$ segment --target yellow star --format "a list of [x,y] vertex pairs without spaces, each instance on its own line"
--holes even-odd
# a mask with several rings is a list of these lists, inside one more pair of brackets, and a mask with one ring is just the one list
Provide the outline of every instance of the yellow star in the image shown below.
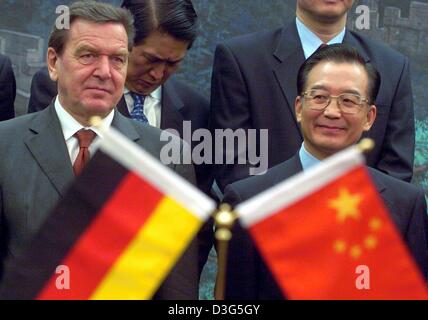
[[362,197],[357,194],[351,194],[348,189],[342,188],[339,191],[339,196],[336,198],[329,201],[329,207],[337,210],[337,218],[341,224],[348,218],[358,219],[360,217],[360,213],[358,209],[358,204],[362,201]]
[[372,218],[369,223],[369,227],[372,231],[376,231],[379,230],[382,224],[382,221],[378,218]]
[[367,249],[372,249],[376,248],[376,247],[378,243],[377,238],[371,235],[370,235],[366,237],[364,241],[364,244]]
[[335,252],[339,253],[343,253],[346,249],[346,242],[342,240],[337,240],[336,242],[335,240],[334,246],[333,244]]
[[352,246],[350,250],[350,254],[352,258],[356,259],[360,257],[362,253],[362,251],[360,247],[361,246],[355,245],[353,246]]

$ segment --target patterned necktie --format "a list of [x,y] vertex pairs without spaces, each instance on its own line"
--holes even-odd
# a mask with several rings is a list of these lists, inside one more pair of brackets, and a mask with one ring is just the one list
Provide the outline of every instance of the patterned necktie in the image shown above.
[[94,139],[96,135],[94,131],[82,129],[77,132],[76,133],[75,135],[78,140],[79,144],[79,152],[75,161],[73,165],[73,169],[74,173],[76,176],[80,174],[84,167],[89,161],[90,159],[90,154],[88,149],[90,145]]
[[148,123],[148,120],[144,113],[144,104],[145,96],[141,95],[131,92],[131,95],[133,99],[134,103],[134,107],[131,113],[130,112],[131,118],[144,123]]

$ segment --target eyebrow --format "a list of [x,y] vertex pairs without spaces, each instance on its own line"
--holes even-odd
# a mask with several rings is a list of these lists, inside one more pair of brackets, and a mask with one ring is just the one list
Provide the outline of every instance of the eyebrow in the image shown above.
[[[82,45],[76,49],[75,54],[78,55],[82,53],[82,52],[99,53],[99,50],[91,46],[87,45]],[[109,55],[112,56],[128,56],[129,53],[127,49],[124,49],[122,48],[111,54]]]
[[[359,91],[351,89],[348,89],[341,93],[349,93],[361,96],[361,93]],[[310,90],[316,90],[320,89],[328,91],[328,90],[325,86],[321,85],[316,85],[309,89]]]
[[176,60],[172,60],[164,59],[158,56],[151,54],[147,52],[143,51],[143,55],[150,59],[154,59],[160,61],[165,61],[169,63],[176,63],[181,62],[184,58],[184,57],[180,59]]

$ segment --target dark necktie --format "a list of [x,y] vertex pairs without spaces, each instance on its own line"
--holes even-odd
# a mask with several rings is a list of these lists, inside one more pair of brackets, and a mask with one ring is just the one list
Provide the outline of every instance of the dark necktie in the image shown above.
[[145,96],[141,95],[131,92],[131,95],[133,99],[134,103],[134,107],[130,115],[132,119],[145,123],[148,123],[148,120],[144,113],[144,104]]
[[79,144],[79,152],[75,161],[73,165],[73,169],[74,173],[76,176],[80,174],[84,167],[89,161],[90,159],[90,154],[88,149],[90,145],[94,139],[96,135],[94,131],[90,130],[80,129],[75,135],[75,136],[78,140]]

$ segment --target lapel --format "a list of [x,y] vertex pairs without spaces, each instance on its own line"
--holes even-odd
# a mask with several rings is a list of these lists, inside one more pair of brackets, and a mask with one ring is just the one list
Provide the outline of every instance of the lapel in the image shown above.
[[391,203],[390,203],[388,198],[387,195],[387,190],[386,186],[383,182],[381,178],[381,174],[375,169],[368,167],[367,168],[373,183],[374,184],[376,189],[380,195],[384,202],[388,203],[391,205],[393,204]]
[[183,123],[184,119],[182,114],[180,113],[180,109],[184,108],[184,104],[178,93],[175,84],[175,80],[170,78],[162,87],[162,94],[161,105],[162,103],[161,112],[161,121],[160,128],[164,130],[165,129],[173,129],[177,130],[182,135]]
[[[299,155],[298,151],[293,157],[277,166],[281,166],[280,170],[280,174],[276,175],[276,178],[279,182],[291,177],[296,174],[303,170]],[[370,167],[366,167],[369,173],[374,185],[376,189],[385,201],[388,201],[385,194],[386,194],[387,188],[382,179],[381,174],[377,170]]]
[[139,134],[133,125],[131,121],[136,121],[134,120],[129,119],[120,113],[115,110],[114,119],[113,117],[112,126],[115,128],[123,134],[129,139],[135,142],[139,140],[141,138]]
[[[289,26],[282,29],[281,34],[274,50],[273,55],[278,63],[274,67],[273,71],[285,98],[288,107],[291,113],[295,116],[294,104],[297,93],[297,76],[299,68],[305,60],[304,54],[294,20]],[[296,124],[298,128],[297,122]]]
[[55,111],[54,105],[52,102],[47,108],[36,115],[29,125],[30,134],[24,141],[24,142],[41,169],[51,182],[60,195],[62,196],[68,183],[74,179],[73,171],[67,148],[64,139],[60,123]]
[[128,118],[130,118],[130,116],[128,108],[126,102],[125,97],[123,94],[119,102],[116,107],[119,112],[123,115]]
[[345,35],[343,40],[343,44],[347,44],[357,49],[358,51],[362,56],[365,60],[366,63],[370,62],[370,58],[366,50],[361,44],[361,42],[357,40],[353,33],[348,30],[346,30]]
[[304,170],[303,169],[300,159],[299,153],[298,151],[295,155],[284,163],[284,170],[285,178],[288,178]]

